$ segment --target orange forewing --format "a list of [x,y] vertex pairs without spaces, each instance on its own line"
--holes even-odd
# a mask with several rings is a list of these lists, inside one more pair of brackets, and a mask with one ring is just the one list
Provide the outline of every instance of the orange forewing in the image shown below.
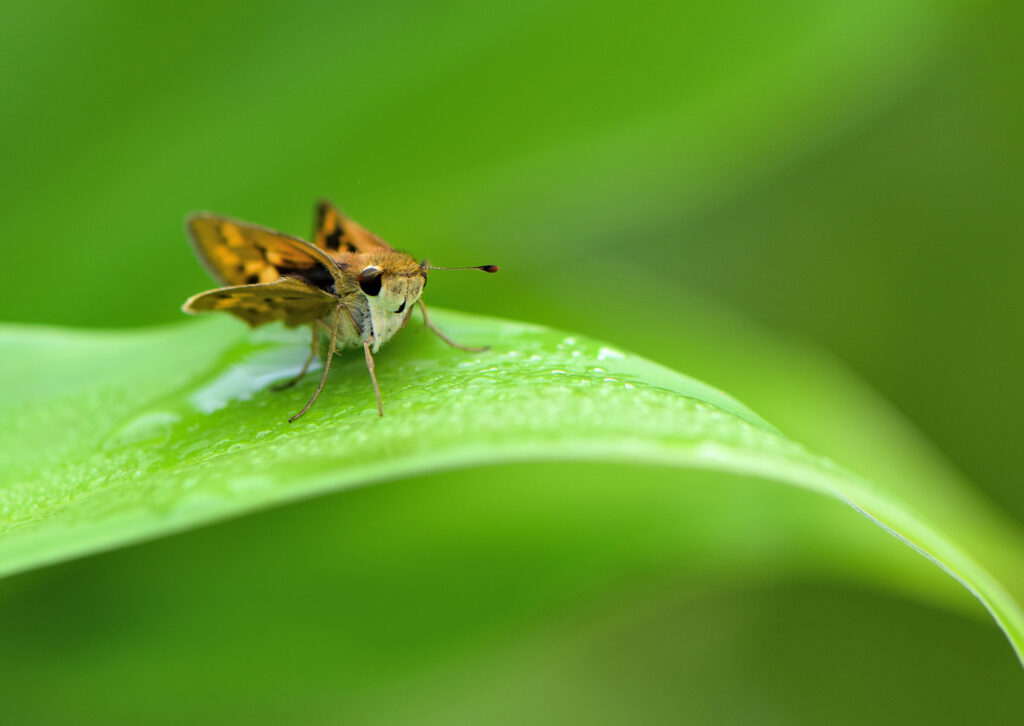
[[268,283],[250,284],[220,288],[197,294],[186,301],[182,309],[189,313],[220,311],[231,313],[254,327],[281,319],[289,327],[313,322],[331,313],[338,302],[336,297],[297,278],[285,277]]
[[260,226],[208,213],[199,213],[187,218],[186,227],[198,255],[213,276],[225,285],[239,285],[269,283],[287,275],[302,277],[318,287],[327,287],[341,275],[332,260],[320,250],[301,239]]
[[346,253],[359,253],[376,252],[393,249],[386,242],[354,221],[346,217],[329,201],[321,200],[316,204],[315,215],[314,242],[315,246],[333,256],[337,256]]

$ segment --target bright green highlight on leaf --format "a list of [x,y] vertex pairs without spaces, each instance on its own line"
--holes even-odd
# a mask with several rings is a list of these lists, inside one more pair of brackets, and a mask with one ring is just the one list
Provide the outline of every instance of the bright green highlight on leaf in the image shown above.
[[274,326],[251,332],[231,320],[219,318],[137,332],[83,332],[10,326],[0,329],[0,399],[5,423],[0,433],[0,574],[7,574],[333,490],[435,470],[502,462],[559,459],[631,462],[728,471],[795,485],[841,499],[935,562],[966,587],[988,608],[1019,654],[1024,650],[1024,617],[1017,601],[947,533],[939,532],[898,497],[810,453],[723,392],[603,343],[530,325],[439,311],[436,323],[460,342],[493,346],[485,353],[470,354],[450,349],[414,324],[376,357],[386,416],[379,420],[362,356],[348,352],[338,361],[316,406],[294,425],[286,421],[308,398],[317,375],[285,392],[270,392],[268,385],[295,374],[305,355],[305,333]]

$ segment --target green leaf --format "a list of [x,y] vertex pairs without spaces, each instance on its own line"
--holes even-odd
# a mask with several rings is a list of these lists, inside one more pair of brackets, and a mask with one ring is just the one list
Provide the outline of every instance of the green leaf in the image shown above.
[[488,352],[470,354],[451,349],[415,325],[376,357],[386,416],[380,420],[361,355],[346,354],[337,362],[317,406],[295,424],[286,421],[310,396],[316,376],[285,392],[272,392],[267,384],[293,375],[305,356],[305,333],[274,327],[251,331],[223,317],[135,332],[84,332],[11,326],[0,328],[0,407],[5,423],[0,433],[0,575],[188,528],[314,494],[431,471],[504,462],[562,459],[655,464],[730,472],[795,485],[845,502],[941,567],[984,603],[1020,655],[1024,647],[1024,619],[1018,602],[986,568],[999,572],[1001,564],[977,560],[951,531],[940,531],[889,488],[879,487],[804,449],[722,391],[602,343],[535,326],[440,311],[436,320],[450,335],[466,343],[492,345]]

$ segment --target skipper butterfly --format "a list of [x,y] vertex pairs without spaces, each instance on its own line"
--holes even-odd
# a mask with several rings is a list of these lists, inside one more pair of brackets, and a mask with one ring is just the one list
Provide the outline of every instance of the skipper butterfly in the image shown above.
[[425,325],[451,346],[476,353],[487,349],[462,346],[449,339],[431,322],[421,296],[430,270],[477,269],[492,273],[500,269],[493,265],[459,268],[434,267],[396,249],[343,214],[330,203],[323,200],[316,205],[313,243],[247,222],[205,212],[189,215],[185,226],[198,257],[222,287],[193,295],[181,308],[191,314],[215,311],[228,312],[254,327],[279,320],[291,327],[309,324],[312,334],[310,355],[296,377],[275,388],[281,389],[296,385],[319,354],[321,330],[329,340],[322,376],[310,400],[288,422],[293,422],[307,412],[322,392],[334,354],[346,347],[362,347],[375,392],[379,414],[383,416],[380,388],[374,371],[374,353],[408,323],[413,307],[419,305]]

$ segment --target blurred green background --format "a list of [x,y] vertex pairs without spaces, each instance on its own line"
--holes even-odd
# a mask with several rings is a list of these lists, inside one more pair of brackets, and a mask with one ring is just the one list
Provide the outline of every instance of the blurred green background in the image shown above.
[[[866,422],[905,418],[946,477],[964,476],[1012,521],[1024,522],[1020,436],[1024,231],[1024,62],[1020,3],[901,0],[627,4],[558,0],[543,3],[399,2],[7,3],[1,25],[0,232],[5,258],[0,320],[92,327],[134,326],[179,321],[181,301],[211,284],[186,244],[180,221],[188,210],[207,209],[306,235],[314,198],[326,195],[393,244],[440,264],[502,264],[500,276],[450,274],[429,287],[431,304],[554,325],[596,336],[723,387],[797,439],[867,475],[886,468],[873,446],[890,435]],[[892,581],[891,563],[915,556],[835,503],[722,475],[548,464],[451,473],[335,496],[0,582],[0,688],[10,723],[479,723],[566,722],[922,723],[1007,722],[1024,706],[1019,667],[997,630],[921,560],[919,586]]]

